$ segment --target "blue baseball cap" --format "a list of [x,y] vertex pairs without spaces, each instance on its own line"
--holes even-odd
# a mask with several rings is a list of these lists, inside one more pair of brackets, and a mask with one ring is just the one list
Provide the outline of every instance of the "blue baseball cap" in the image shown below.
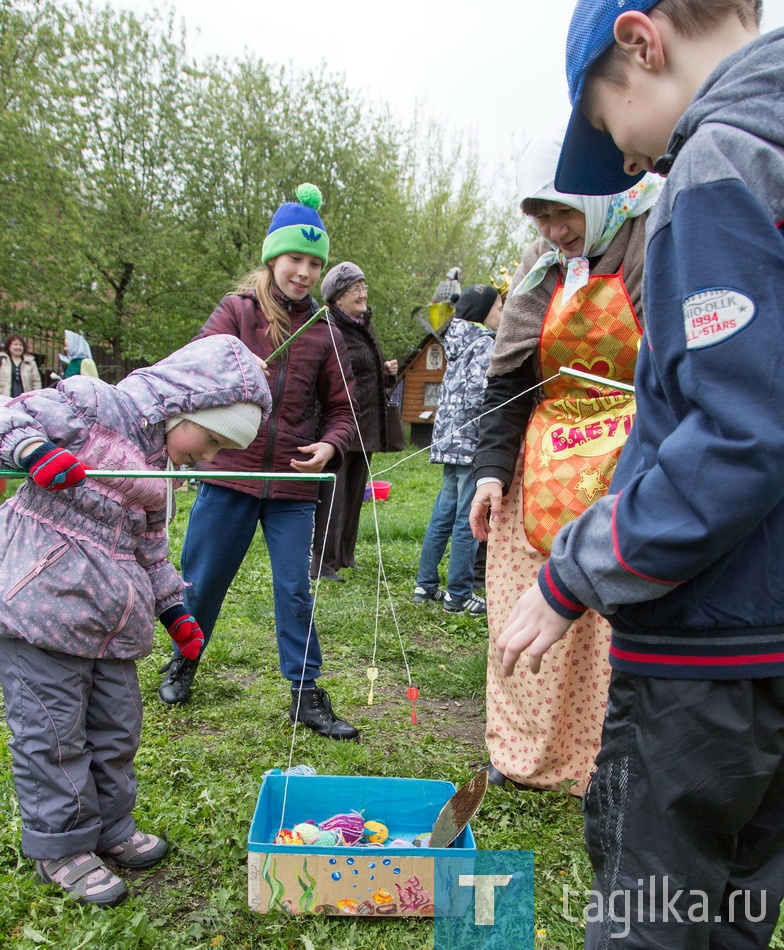
[[624,170],[624,157],[609,134],[593,128],[581,111],[581,100],[586,78],[591,66],[614,44],[614,25],[618,15],[629,10],[648,12],[660,0],[579,0],[573,14],[568,34],[566,50],[566,69],[572,112],[566,132],[555,176],[555,187],[559,192],[581,195],[607,195],[624,192],[644,176],[644,172],[636,176],[628,176]]

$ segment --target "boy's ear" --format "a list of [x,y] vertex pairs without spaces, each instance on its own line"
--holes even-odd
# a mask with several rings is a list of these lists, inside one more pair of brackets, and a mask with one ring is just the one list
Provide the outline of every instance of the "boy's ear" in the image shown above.
[[636,63],[646,70],[658,71],[664,64],[665,58],[662,37],[656,23],[645,14],[639,11],[630,10],[621,14],[616,18],[614,26],[614,35],[617,45]]

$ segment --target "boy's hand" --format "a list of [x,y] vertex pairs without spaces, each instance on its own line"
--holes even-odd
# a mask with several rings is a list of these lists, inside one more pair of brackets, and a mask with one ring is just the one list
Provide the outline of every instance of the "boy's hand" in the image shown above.
[[58,491],[70,488],[81,483],[86,477],[86,469],[70,451],[59,447],[51,442],[47,441],[38,445],[20,459],[21,464],[39,487],[52,491]]
[[502,484],[495,482],[487,482],[477,488],[471,505],[469,521],[474,537],[480,541],[488,541],[490,524],[494,512],[500,508],[502,502],[503,492]]
[[566,633],[573,621],[563,617],[550,607],[539,589],[538,585],[534,585],[522,596],[513,610],[497,642],[497,654],[505,676],[510,676],[521,653],[528,648],[529,654],[528,661],[532,673],[538,674],[544,653]]
[[160,619],[181,654],[191,661],[199,658],[204,642],[204,634],[194,617],[190,615],[183,605],[179,604],[169,608],[161,613]]
[[320,442],[296,448],[298,452],[312,455],[312,458],[306,461],[291,460],[290,464],[293,469],[304,474],[320,473],[335,454],[335,448],[332,444],[324,442]]

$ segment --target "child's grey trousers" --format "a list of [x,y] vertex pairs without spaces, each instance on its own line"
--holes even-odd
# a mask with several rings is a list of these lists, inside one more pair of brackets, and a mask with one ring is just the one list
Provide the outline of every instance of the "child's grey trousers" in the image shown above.
[[0,638],[0,682],[4,693],[14,779],[22,818],[22,852],[32,859],[57,859],[89,851],[102,852],[120,843],[137,830],[130,812],[135,805],[137,782],[132,765],[141,735],[142,711],[135,660],[91,659],[40,649],[23,640]]

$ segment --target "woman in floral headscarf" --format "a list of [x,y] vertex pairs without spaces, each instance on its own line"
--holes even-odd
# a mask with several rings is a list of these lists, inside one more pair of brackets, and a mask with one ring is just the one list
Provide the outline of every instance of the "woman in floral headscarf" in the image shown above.
[[659,190],[658,181],[646,178],[624,194],[594,197],[557,193],[552,185],[563,136],[550,133],[534,141],[524,153],[519,183],[522,209],[542,235],[526,248],[514,278],[488,374],[478,448],[473,462],[477,488],[470,513],[475,537],[489,539],[487,563],[487,599],[490,640],[486,697],[490,784],[504,785],[508,778],[519,787],[555,789],[567,782],[574,795],[584,792],[599,744],[609,677],[609,625],[590,610],[548,654],[536,677],[521,663],[510,678],[503,677],[494,644],[521,592],[533,584],[558,530],[608,490],[612,472],[634,417],[634,398],[625,388],[559,373],[561,366],[631,386],[642,329],[641,296],[645,220]]

